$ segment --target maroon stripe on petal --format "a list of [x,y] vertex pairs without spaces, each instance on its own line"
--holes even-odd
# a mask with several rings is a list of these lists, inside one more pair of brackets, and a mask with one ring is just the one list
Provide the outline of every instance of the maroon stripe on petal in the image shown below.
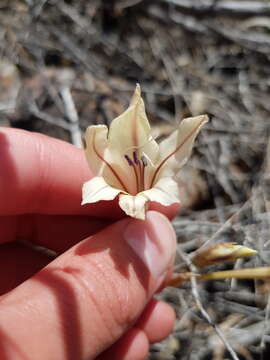
[[154,173],[152,179],[150,188],[152,188],[155,182],[157,175],[162,167],[167,161],[170,157],[177,153],[181,148],[190,138],[197,130],[201,125],[204,120],[202,120],[198,125],[176,148],[173,152],[166,156],[157,168]]
[[106,166],[110,169],[112,173],[115,177],[122,187],[122,189],[126,192],[128,192],[128,190],[124,183],[120,177],[110,164],[109,164],[97,150],[95,146],[95,135],[97,134],[94,134],[93,141],[93,149],[97,157],[106,164]]

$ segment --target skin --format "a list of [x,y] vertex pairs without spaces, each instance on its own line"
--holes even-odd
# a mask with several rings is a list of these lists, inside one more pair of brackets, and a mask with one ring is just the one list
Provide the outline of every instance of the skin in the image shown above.
[[[83,151],[67,143],[41,135],[15,129],[1,128],[0,133],[1,174],[0,181],[0,269],[5,276],[0,277],[0,358],[4,360],[9,359],[95,359],[140,360],[146,357],[150,344],[166,338],[172,331],[175,319],[174,311],[169,305],[152,297],[155,291],[156,281],[122,238],[123,231],[131,219],[125,218],[116,201],[102,202],[88,206],[81,207],[81,187],[91,176]],[[177,213],[178,206],[163,207],[157,204],[151,204],[147,222],[164,222],[164,229],[170,228],[169,221],[155,211],[162,212],[169,220]],[[165,285],[170,276],[173,258],[167,269],[165,279],[159,289]],[[51,253],[41,251],[36,245],[51,249],[59,255],[56,259]],[[125,296],[135,301],[126,302]],[[33,330],[30,334],[28,328]]]

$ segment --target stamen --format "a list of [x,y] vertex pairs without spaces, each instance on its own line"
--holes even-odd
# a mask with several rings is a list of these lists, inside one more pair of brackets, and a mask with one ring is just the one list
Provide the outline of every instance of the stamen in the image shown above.
[[138,156],[137,151],[132,152],[133,157],[133,161],[126,153],[124,156],[129,166],[132,166],[134,173],[134,174],[136,181],[136,185],[137,193],[144,190],[144,180],[145,182],[144,176],[145,178],[144,170],[148,163],[146,155],[142,155],[139,160]]
[[125,154],[124,156],[128,163],[128,165],[133,166],[134,165],[132,160],[130,159],[128,155]]
[[138,165],[139,164],[139,160],[137,154],[137,153],[135,150],[133,153],[133,159],[135,164]]
[[141,157],[141,161],[144,167],[147,166],[147,160],[145,156],[143,154]]

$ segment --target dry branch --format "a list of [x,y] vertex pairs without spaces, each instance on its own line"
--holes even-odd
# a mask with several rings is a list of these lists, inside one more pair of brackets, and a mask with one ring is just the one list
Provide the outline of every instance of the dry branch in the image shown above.
[[257,15],[264,15],[262,16],[270,15],[270,4],[266,1],[242,1],[212,0],[199,0],[201,1],[193,0],[159,0],[162,2],[174,5],[183,10],[188,10],[195,13],[200,14],[204,14],[208,15],[215,14],[240,15],[244,16]]

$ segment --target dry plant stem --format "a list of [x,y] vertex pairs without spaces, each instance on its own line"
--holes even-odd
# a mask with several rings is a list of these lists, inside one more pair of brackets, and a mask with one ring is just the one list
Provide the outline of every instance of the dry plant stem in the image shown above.
[[68,118],[72,125],[70,128],[71,136],[72,143],[76,146],[80,148],[82,148],[82,138],[80,129],[79,124],[79,119],[77,111],[72,97],[71,92],[69,87],[62,87],[60,90],[62,97],[64,105],[67,118]]
[[235,270],[220,271],[204,274],[200,274],[189,272],[184,273],[180,274],[169,283],[169,286],[173,286],[176,287],[180,285],[185,281],[189,280],[192,281],[192,278],[196,278],[198,280],[215,280],[236,279],[253,279],[251,280],[258,279],[262,280],[265,279],[270,279],[270,267],[259,267],[257,268],[251,268]]
[[39,110],[36,104],[34,102],[29,105],[29,109],[30,113],[34,115],[36,117],[48,123],[49,124],[57,126],[66,130],[70,131],[70,125],[65,121],[59,118],[55,118],[44,112]]
[[212,3],[208,1],[199,1],[181,0],[183,1],[175,0],[163,0],[163,2],[174,5],[184,10],[188,10],[197,13],[206,13],[210,12],[234,15],[265,15],[270,13],[270,8],[269,4],[265,1],[249,1],[251,0],[243,1],[238,1],[234,0],[228,1],[229,0],[212,1]]
[[269,279],[270,277],[270,267],[259,267],[257,268],[252,268],[236,270],[220,271],[201,275],[197,278],[200,280],[221,280],[230,278],[245,279]]
[[136,5],[143,1],[144,0],[127,0],[122,3],[120,2],[118,5],[116,2],[115,7],[118,11],[122,11],[122,10]]

